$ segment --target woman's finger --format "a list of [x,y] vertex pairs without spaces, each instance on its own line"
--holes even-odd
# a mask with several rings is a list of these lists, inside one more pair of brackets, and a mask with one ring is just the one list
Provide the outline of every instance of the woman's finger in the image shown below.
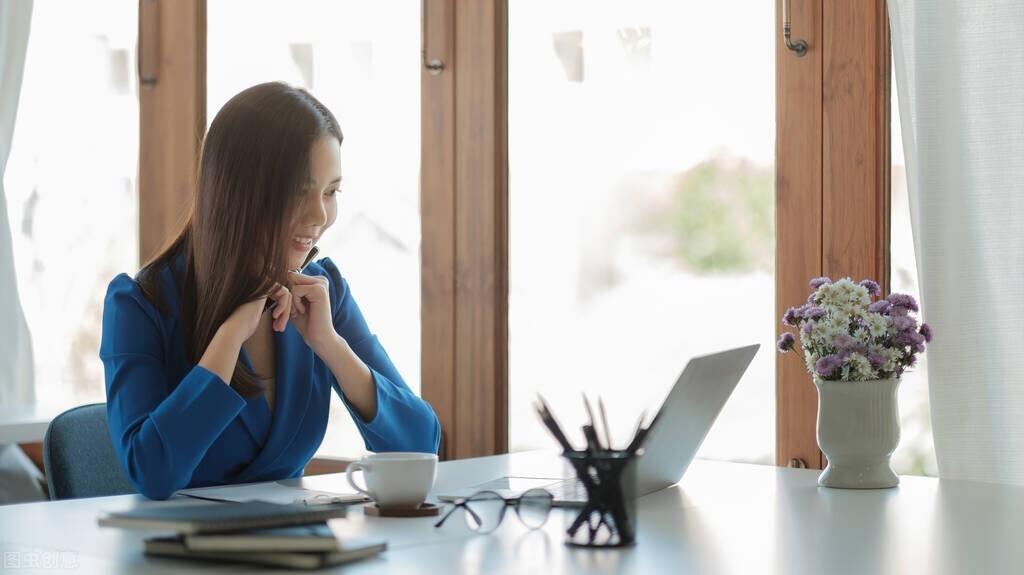
[[276,305],[274,306],[272,314],[272,319],[277,320],[283,312],[284,308],[281,304],[281,302],[289,292],[286,287],[278,285],[277,289],[273,293],[272,298]]
[[279,317],[275,321],[275,328],[280,332],[284,331],[290,318],[290,313],[293,305],[294,295],[289,292],[281,299],[281,312]]
[[275,305],[272,316],[272,329],[279,332],[280,321],[281,315],[288,310],[287,301],[290,293],[285,289],[282,288],[275,291],[273,295],[275,303]]
[[326,283],[317,282],[313,284],[293,285],[292,290],[298,298],[303,298],[311,303],[315,303],[329,300],[329,291]]
[[329,302],[329,293],[326,286],[321,284],[314,285],[299,285],[293,286],[293,296],[296,306],[301,313],[306,313],[307,305],[323,302]]
[[303,299],[302,292],[304,290],[304,286],[295,286],[295,289],[299,292],[294,297],[294,303],[293,305],[299,314],[306,314],[306,303]]
[[293,272],[289,272],[289,282],[301,285],[313,285],[321,282],[322,281],[326,282],[326,279],[321,276],[309,276],[304,274]]

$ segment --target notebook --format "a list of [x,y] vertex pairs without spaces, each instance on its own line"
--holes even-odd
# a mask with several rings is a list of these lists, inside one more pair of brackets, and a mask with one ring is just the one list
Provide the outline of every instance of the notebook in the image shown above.
[[307,569],[317,569],[349,562],[376,555],[386,549],[386,543],[381,541],[351,539],[339,544],[339,550],[323,552],[291,552],[205,551],[189,549],[181,537],[154,537],[145,541],[144,550],[147,555],[198,559],[242,563],[249,563],[281,567]]
[[225,501],[242,502],[258,500],[282,504],[295,503],[304,503],[308,505],[338,503],[358,503],[370,500],[365,495],[356,491],[330,492],[308,488],[303,485],[310,482],[304,478],[298,480],[294,479],[238,485],[217,486],[179,490],[177,494],[193,498],[214,501]]
[[341,551],[340,543],[326,522],[310,525],[254,530],[232,533],[204,534],[185,535],[182,540],[187,548],[194,551],[253,551],[266,552],[289,551]]
[[320,523],[329,519],[345,516],[347,506],[334,504],[310,506],[302,504],[280,504],[258,501],[239,503],[191,504],[181,505],[175,504],[147,505],[123,512],[115,512],[98,519],[99,526],[174,531],[182,534],[230,532],[262,528],[279,527]]

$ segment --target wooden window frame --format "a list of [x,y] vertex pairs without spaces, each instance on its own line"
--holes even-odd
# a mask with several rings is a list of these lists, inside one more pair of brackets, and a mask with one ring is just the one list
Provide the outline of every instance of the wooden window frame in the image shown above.
[[196,180],[201,144],[206,127],[206,0],[139,0],[138,63],[140,122],[138,190],[139,198],[139,264],[145,263],[181,230]]
[[442,426],[442,458],[453,459],[505,453],[508,449],[508,197],[507,114],[507,0],[432,0],[424,2],[424,61],[439,58],[446,66],[439,75],[422,68],[422,166],[421,189],[422,239],[422,395],[435,408]]
[[[432,404],[443,426],[442,456],[447,459],[505,453],[508,449],[508,186],[507,107],[508,0],[423,0],[424,57],[441,59],[445,66],[439,75],[422,69],[421,217],[422,221],[421,331],[422,395]],[[783,0],[776,0],[778,36],[776,46],[776,314],[807,297],[807,279],[821,275],[877,278],[887,290],[889,277],[889,37],[885,1],[849,2],[792,1],[793,36],[808,41],[809,53],[800,59],[785,48],[781,33]],[[140,65],[143,78],[155,71],[155,81],[140,85],[139,231],[141,261],[146,261],[179,229],[194,185],[201,142],[206,123],[206,0],[140,0]],[[776,366],[777,464],[799,461],[810,467],[822,467],[823,459],[815,441],[816,394],[798,356],[780,356]]]
[[[776,85],[776,324],[780,334],[782,311],[807,299],[809,279],[820,275],[876,279],[887,292],[889,283],[890,147],[890,40],[885,0],[856,2],[792,0],[792,35],[809,43],[809,51],[800,59],[787,49],[782,35],[782,5],[788,0],[777,0]],[[822,468],[825,461],[816,443],[817,394],[798,352],[779,356],[776,365],[776,464]]]

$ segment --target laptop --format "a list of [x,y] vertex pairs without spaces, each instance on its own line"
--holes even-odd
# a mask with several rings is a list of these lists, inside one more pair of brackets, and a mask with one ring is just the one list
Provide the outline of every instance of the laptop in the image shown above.
[[[643,455],[636,460],[636,481],[629,496],[638,497],[666,488],[680,481],[715,420],[760,347],[756,344],[748,346],[692,358],[682,372],[650,425],[650,429],[643,443]],[[555,506],[582,506],[586,501],[586,492],[581,482],[574,478],[504,477],[439,495],[441,501],[450,501],[469,496],[481,490],[492,490],[506,497],[513,497],[531,488],[545,488],[553,494]]]

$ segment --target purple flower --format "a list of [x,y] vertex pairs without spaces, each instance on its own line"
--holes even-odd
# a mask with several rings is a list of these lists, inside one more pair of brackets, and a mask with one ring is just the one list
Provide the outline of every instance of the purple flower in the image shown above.
[[815,365],[815,370],[820,377],[827,378],[833,376],[834,372],[840,367],[843,362],[841,358],[835,355],[828,355],[818,360]]
[[853,338],[846,334],[839,334],[834,337],[833,341],[833,345],[838,349],[844,350],[850,348],[854,343]]
[[797,309],[792,307],[783,314],[782,321],[783,325],[790,326],[795,326],[799,318],[798,319]]
[[909,312],[908,308],[896,305],[892,305],[888,310],[888,314],[893,317],[902,316],[907,316]]
[[866,288],[871,296],[877,296],[881,294],[881,290],[879,284],[872,280],[868,279],[864,279],[858,284],[862,287]]
[[916,330],[917,327],[915,319],[905,315],[903,316],[897,316],[893,318],[893,326],[899,331]]
[[869,305],[868,310],[870,312],[882,314],[884,315],[887,314],[892,304],[886,300],[879,300]]
[[919,311],[918,305],[912,296],[906,294],[894,293],[888,296],[888,301],[894,306],[905,308],[908,310],[915,312]]
[[816,290],[822,286],[828,284],[832,283],[832,280],[827,277],[823,276],[812,279],[809,284],[811,290]]
[[815,325],[814,321],[809,321],[804,323],[801,329],[802,333],[809,335],[812,331]]
[[931,343],[933,334],[931,329],[929,325],[924,322],[920,327],[919,332],[922,337],[924,337],[924,341],[927,343]]
[[827,312],[822,307],[815,305],[806,305],[802,315],[803,318],[809,320],[816,320],[820,319],[825,316]]
[[872,367],[872,368],[877,370],[882,368],[886,362],[886,358],[882,355],[877,353],[869,353],[867,356],[868,360]]
[[920,343],[924,343],[924,337],[915,331],[900,331],[893,340],[899,347],[908,346],[915,347]]
[[780,338],[777,343],[777,347],[779,351],[784,353],[790,351],[793,347],[795,343],[795,338],[792,333],[786,332]]

